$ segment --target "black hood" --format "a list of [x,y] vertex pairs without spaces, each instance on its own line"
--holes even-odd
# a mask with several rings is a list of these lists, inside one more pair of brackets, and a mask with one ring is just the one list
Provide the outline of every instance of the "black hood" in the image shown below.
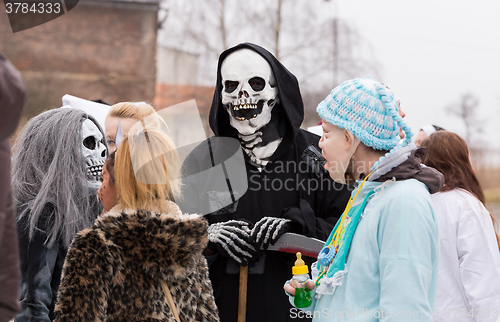
[[227,112],[222,105],[221,100],[222,83],[221,70],[222,63],[228,55],[240,49],[248,48],[254,51],[261,55],[270,65],[276,80],[279,94],[280,102],[273,109],[273,113],[279,112],[280,118],[287,120],[284,142],[294,138],[299,129],[304,117],[304,108],[299,86],[298,82],[295,76],[284,66],[267,50],[257,45],[250,43],[242,43],[221,53],[219,57],[217,72],[217,81],[210,112],[209,119],[210,127],[216,136],[236,137],[236,130],[230,125],[229,116]]

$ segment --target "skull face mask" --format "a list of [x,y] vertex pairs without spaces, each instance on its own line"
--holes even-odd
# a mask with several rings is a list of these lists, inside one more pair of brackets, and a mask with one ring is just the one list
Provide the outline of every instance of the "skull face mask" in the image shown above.
[[278,91],[271,68],[268,62],[256,52],[248,49],[241,49],[227,56],[223,62],[221,68],[222,84],[223,86],[221,96],[223,105],[229,113],[231,126],[235,128],[241,135],[251,135],[270,122],[272,109],[278,101]]
[[103,142],[103,136],[94,122],[87,118],[82,124],[81,135],[82,133],[82,152],[85,159],[87,168],[86,171],[87,179],[89,188],[98,190],[100,186],[100,178],[104,163],[106,159],[106,147]]

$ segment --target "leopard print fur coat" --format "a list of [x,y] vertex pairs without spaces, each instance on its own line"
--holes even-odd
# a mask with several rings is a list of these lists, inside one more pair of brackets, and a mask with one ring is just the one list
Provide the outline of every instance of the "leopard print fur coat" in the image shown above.
[[114,209],[100,216],[92,227],[81,231],[74,240],[67,254],[56,306],[56,321],[64,322],[69,321],[175,321],[162,289],[160,281],[165,281],[168,285],[182,322],[201,321],[219,321],[218,312],[214,299],[206,261],[202,253],[207,244],[207,222],[199,215],[183,215],[175,203],[170,202],[166,213],[130,210],[118,211]]

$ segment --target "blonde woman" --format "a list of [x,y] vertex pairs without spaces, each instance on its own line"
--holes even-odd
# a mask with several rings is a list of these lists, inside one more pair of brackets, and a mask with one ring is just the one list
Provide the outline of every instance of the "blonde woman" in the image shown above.
[[116,135],[119,123],[121,123],[122,133],[125,137],[126,136],[130,128],[140,120],[155,113],[154,109],[151,105],[144,103],[123,102],[113,105],[105,120],[105,134],[108,145],[109,154],[113,152],[117,149],[116,142]]
[[100,215],[93,226],[79,233],[73,242],[65,262],[56,311],[56,321],[219,321],[218,312],[214,299],[206,261],[202,253],[207,244],[207,222],[199,215],[184,215],[173,201],[173,197],[179,192],[179,161],[172,142],[164,133],[152,126],[125,137],[115,155],[114,164],[107,164],[107,169],[114,168],[107,175],[114,174],[114,181],[118,196],[116,205],[110,211]]

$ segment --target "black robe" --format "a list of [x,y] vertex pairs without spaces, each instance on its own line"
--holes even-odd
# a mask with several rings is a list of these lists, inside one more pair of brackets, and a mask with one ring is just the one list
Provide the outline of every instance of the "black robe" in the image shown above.
[[[236,130],[230,125],[228,113],[222,106],[220,93],[222,89],[220,68],[223,61],[230,53],[242,48],[247,48],[255,51],[268,61],[273,71],[278,86],[280,103],[273,108],[273,120],[278,120],[282,141],[261,173],[247,155],[243,152],[244,166],[248,180],[248,189],[241,194],[233,185],[230,189],[234,203],[207,215],[210,224],[235,219],[243,219],[254,223],[266,216],[287,218],[293,220],[292,231],[310,237],[326,240],[345,207],[350,195],[350,187],[333,182],[324,168],[318,167],[314,168],[304,159],[304,152],[311,144],[318,149],[319,136],[300,129],[304,114],[303,104],[297,79],[271,54],[263,48],[253,44],[244,43],[227,50],[220,55],[218,67],[217,82],[210,113],[210,125],[216,137],[212,137],[195,148],[188,156],[182,166],[186,178],[183,182],[183,200],[180,204],[183,211],[194,213],[203,213],[204,205],[213,203],[214,194],[210,187],[225,185],[226,179],[223,175],[212,174],[200,181],[188,176],[222,162],[213,159],[218,151],[230,149],[216,139],[222,137],[238,138]],[[249,268],[247,302],[247,321],[309,321],[295,318],[287,297],[283,290],[283,285],[292,275],[291,271],[296,255],[271,251],[262,251],[259,261],[250,263]],[[212,281],[217,305],[219,309],[221,321],[233,322],[237,320],[239,275],[239,267],[236,262],[219,254],[210,266],[210,277]],[[305,257],[309,266],[315,259]],[[231,156],[233,151],[227,151],[221,155]]]

